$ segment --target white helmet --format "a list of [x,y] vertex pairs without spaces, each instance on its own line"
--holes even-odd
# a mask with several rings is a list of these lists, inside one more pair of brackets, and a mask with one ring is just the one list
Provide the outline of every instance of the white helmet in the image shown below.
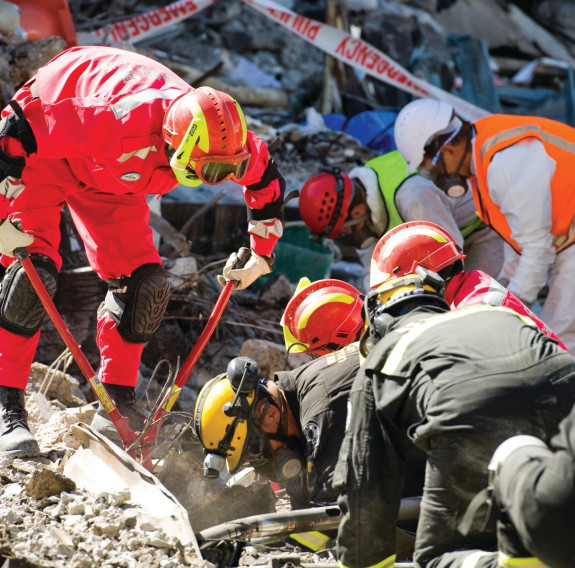
[[435,136],[452,132],[461,127],[461,121],[456,117],[452,118],[455,114],[452,106],[444,102],[429,98],[414,100],[404,107],[397,116],[394,129],[395,142],[398,150],[408,164],[408,173],[414,170],[422,163],[424,156],[424,148]]

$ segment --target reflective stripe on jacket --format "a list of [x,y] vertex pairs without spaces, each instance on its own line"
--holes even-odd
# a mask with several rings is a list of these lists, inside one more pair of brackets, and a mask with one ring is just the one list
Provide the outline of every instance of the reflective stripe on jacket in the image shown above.
[[554,237],[554,243],[559,251],[575,241],[575,234],[572,225],[575,214],[575,196],[573,176],[575,169],[575,129],[560,122],[543,118],[506,115],[491,115],[475,122],[476,134],[473,146],[473,156],[476,169],[475,176],[470,179],[475,199],[478,206],[478,213],[482,220],[498,232],[517,252],[521,254],[521,248],[512,237],[508,221],[496,203],[491,199],[487,182],[488,169],[494,155],[501,150],[530,138],[535,138],[541,141],[547,154],[557,163],[551,184],[552,218],[551,231]]

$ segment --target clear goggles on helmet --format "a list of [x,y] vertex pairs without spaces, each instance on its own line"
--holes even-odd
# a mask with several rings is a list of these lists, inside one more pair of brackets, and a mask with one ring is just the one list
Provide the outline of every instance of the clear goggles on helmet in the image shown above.
[[247,171],[251,154],[244,150],[232,156],[217,156],[206,154],[195,161],[191,161],[191,155],[201,136],[207,137],[208,134],[204,120],[197,118],[192,120],[180,145],[177,149],[169,148],[167,152],[170,159],[170,165],[177,179],[181,184],[192,187],[199,186],[202,182],[211,185],[217,184],[229,179],[237,183],[243,178]]

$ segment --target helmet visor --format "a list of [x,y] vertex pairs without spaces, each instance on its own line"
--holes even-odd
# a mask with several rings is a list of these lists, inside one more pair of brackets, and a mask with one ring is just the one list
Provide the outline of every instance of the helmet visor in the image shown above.
[[205,183],[211,185],[217,184],[229,179],[237,183],[241,183],[241,179],[245,176],[250,160],[251,154],[245,150],[233,156],[212,156],[208,154],[200,158],[196,161],[191,161],[190,165],[195,171],[197,176]]

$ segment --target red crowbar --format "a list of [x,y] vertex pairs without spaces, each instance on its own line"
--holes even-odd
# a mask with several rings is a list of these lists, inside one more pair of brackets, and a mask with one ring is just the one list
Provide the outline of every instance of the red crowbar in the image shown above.
[[[212,335],[218,322],[235,287],[235,281],[228,281],[221,291],[204,329],[179,371],[171,389],[164,397],[151,422],[150,426],[146,428],[142,438],[142,447],[144,456],[144,448],[152,446],[156,439],[158,426],[164,414],[169,412],[175,403],[184,385],[190,376],[193,369],[205,347]],[[250,248],[242,247],[238,253],[238,259],[233,268],[240,268],[244,266],[251,254]],[[148,454],[141,464],[150,469],[151,465],[146,463],[149,458]]]
[[88,382],[94,393],[103,406],[117,430],[128,454],[128,449],[137,436],[130,428],[128,418],[121,415],[83,353],[56,308],[42,281],[30,259],[26,249],[21,247],[14,249],[14,254],[21,263],[31,283],[49,316]]

